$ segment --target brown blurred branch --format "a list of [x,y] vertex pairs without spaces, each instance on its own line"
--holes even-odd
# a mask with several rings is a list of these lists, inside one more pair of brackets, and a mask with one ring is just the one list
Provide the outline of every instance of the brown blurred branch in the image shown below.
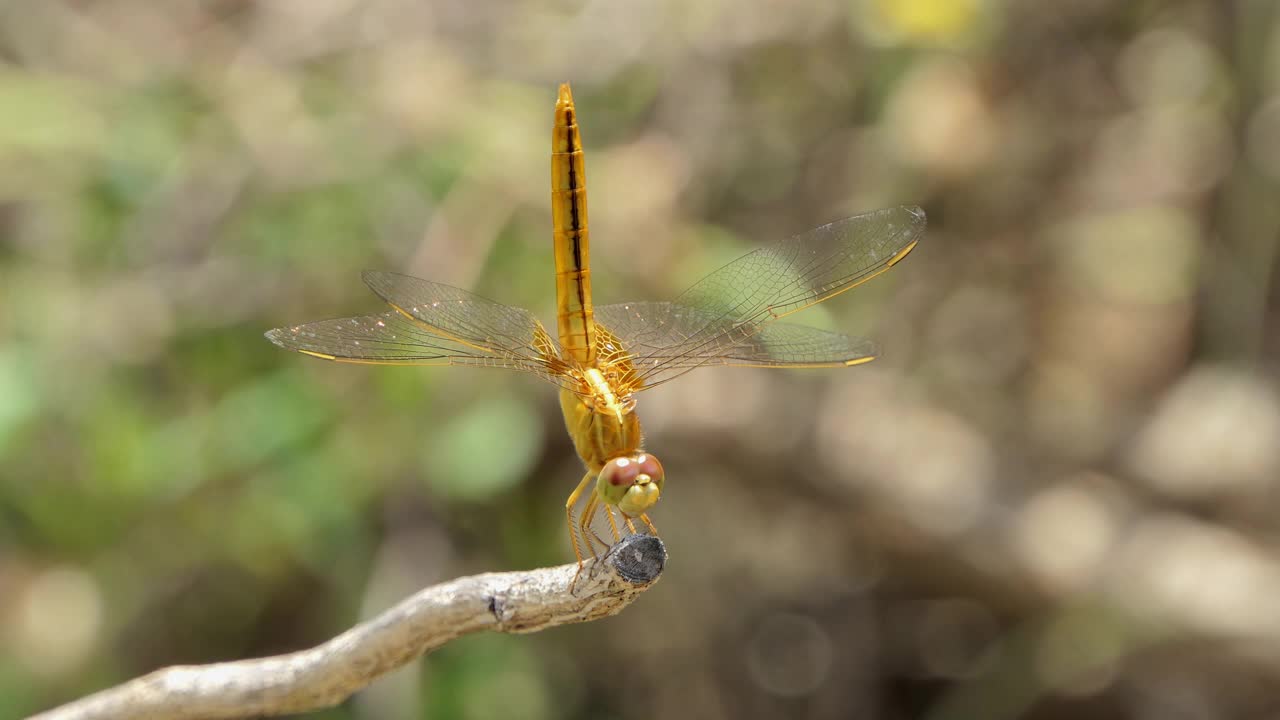
[[511,633],[529,633],[563,624],[589,621],[618,613],[658,579],[668,557],[660,539],[641,534],[623,539],[604,559],[584,570],[573,593],[568,588],[577,568],[575,564],[519,572],[493,573],[461,578],[424,589],[381,614],[314,648],[272,657],[196,666],[174,665],[36,716],[39,720],[80,720],[110,718],[236,718],[294,713],[334,706],[377,678],[458,637],[483,630]]

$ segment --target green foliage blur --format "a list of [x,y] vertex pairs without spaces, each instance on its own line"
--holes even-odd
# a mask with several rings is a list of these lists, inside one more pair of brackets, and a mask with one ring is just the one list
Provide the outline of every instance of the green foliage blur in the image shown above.
[[849,371],[703,370],[639,397],[649,444],[669,473],[654,519],[672,554],[665,578],[619,618],[532,635],[464,638],[316,718],[765,718],[1262,717],[1275,709],[1280,468],[1280,292],[1274,279],[1280,235],[1280,11],[1267,2],[959,0],[637,3],[356,0],[17,0],[0,4],[0,718],[25,716],[163,666],[262,656],[312,646],[428,584],[467,574],[571,561],[561,507],[581,474],[550,386],[506,371],[340,365],[280,351],[261,336],[270,327],[381,310],[358,273],[383,268],[458,286],[554,320],[547,157],[556,84],[572,81],[586,148],[596,300],[664,299],[753,246],[879,206],[921,204],[931,218],[922,246],[888,275],[794,320],[877,338],[884,357]]

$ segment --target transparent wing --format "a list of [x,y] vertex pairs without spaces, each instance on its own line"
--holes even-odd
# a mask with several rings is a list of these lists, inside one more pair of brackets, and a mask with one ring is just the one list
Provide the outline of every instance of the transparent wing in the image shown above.
[[[785,322],[775,322],[758,327],[750,333],[735,321],[712,317],[703,311],[670,303],[643,302],[603,306],[595,308],[595,318],[621,346],[616,356],[605,355],[609,361],[625,358],[633,368],[619,380],[632,392],[664,382],[694,368],[707,365],[808,368],[849,366],[873,360],[879,351],[871,340]],[[687,337],[690,333],[703,332],[713,326],[718,328],[713,352],[688,352],[676,338]]]
[[705,277],[671,303],[635,303],[597,307],[594,317],[618,339],[634,368],[630,382],[632,391],[662,383],[698,366],[710,364],[747,364],[771,366],[823,366],[873,358],[875,349],[865,341],[792,325],[771,326],[772,321],[849,290],[893,266],[914,248],[925,226],[925,215],[919,208],[902,206],[854,216],[753,251]]
[[363,274],[366,284],[395,309],[381,314],[321,321],[271,330],[265,336],[279,346],[329,360],[358,363],[396,365],[458,365],[504,368],[532,373],[560,387],[574,387],[573,381],[562,374],[566,370],[557,346],[539,322],[526,310],[493,302],[457,288],[393,273],[367,272]]
[[878,355],[878,349],[871,340],[789,323],[780,322],[767,325],[724,357],[707,362],[736,366],[809,368],[850,366],[871,361]]

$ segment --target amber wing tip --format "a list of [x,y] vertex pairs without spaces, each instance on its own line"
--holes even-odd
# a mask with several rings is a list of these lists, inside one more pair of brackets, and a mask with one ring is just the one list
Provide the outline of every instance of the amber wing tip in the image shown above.
[[562,83],[559,87],[557,106],[568,106],[573,104],[573,99],[569,83]]

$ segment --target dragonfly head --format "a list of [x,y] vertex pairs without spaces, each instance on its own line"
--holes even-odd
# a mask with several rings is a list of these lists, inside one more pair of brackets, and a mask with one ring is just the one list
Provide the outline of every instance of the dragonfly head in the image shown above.
[[600,471],[597,482],[597,492],[604,501],[619,508],[626,515],[635,516],[645,512],[655,504],[660,496],[664,481],[664,473],[661,463],[652,455],[645,452],[613,458]]

